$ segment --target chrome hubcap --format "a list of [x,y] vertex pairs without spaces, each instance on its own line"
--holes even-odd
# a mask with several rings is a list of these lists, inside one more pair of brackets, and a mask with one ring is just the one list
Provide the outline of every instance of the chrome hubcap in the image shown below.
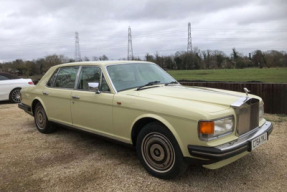
[[43,107],[39,106],[40,107],[37,107],[35,116],[36,118],[36,123],[38,128],[40,129],[44,129],[46,125],[46,117]]
[[152,169],[157,172],[164,173],[169,171],[173,166],[175,162],[175,152],[173,147],[171,143],[168,138],[166,138],[163,134],[154,132],[146,135],[143,140],[141,147],[142,151],[141,152],[144,160],[148,166]]
[[19,89],[15,89],[12,93],[12,100],[15,102],[19,103],[20,101],[20,90]]

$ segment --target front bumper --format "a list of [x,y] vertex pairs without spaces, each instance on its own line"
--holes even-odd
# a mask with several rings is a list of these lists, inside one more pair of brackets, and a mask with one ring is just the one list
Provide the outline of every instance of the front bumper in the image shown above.
[[18,108],[22,109],[23,110],[27,113],[31,115],[33,115],[31,107],[27,105],[22,103],[18,103]]
[[206,160],[202,160],[202,164],[207,165],[233,157],[244,152],[251,152],[251,142],[252,140],[265,132],[267,132],[267,136],[269,141],[269,136],[273,130],[273,126],[271,122],[266,121],[261,127],[258,127],[247,133],[242,135],[236,140],[216,147],[211,147],[197,146],[189,145],[188,148],[190,155],[203,159],[207,159]]

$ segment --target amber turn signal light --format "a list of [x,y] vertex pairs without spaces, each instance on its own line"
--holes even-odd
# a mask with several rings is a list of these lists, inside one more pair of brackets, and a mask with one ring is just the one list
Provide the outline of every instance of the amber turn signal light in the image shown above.
[[214,134],[214,122],[212,121],[210,122],[200,122],[199,125],[199,133],[206,134]]

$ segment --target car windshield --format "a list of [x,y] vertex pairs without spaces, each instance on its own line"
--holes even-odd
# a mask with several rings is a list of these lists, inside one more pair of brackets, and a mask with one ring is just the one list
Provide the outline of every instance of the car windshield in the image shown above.
[[136,63],[134,64],[125,64],[113,65],[107,66],[107,70],[115,87],[117,91],[121,91],[134,88],[137,88],[146,84],[150,82],[159,81],[160,81],[160,84],[163,84],[175,81],[172,77],[157,65],[156,64],[148,63]]

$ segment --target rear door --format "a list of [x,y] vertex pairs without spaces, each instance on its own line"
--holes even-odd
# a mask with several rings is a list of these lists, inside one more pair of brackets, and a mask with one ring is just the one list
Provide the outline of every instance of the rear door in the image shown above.
[[70,105],[71,101],[71,94],[75,86],[76,79],[79,68],[79,66],[71,66],[65,67],[58,68],[52,76],[49,81],[47,85],[43,90],[43,96],[41,97],[44,102],[49,120],[57,122],[66,125],[72,125],[71,109]]

